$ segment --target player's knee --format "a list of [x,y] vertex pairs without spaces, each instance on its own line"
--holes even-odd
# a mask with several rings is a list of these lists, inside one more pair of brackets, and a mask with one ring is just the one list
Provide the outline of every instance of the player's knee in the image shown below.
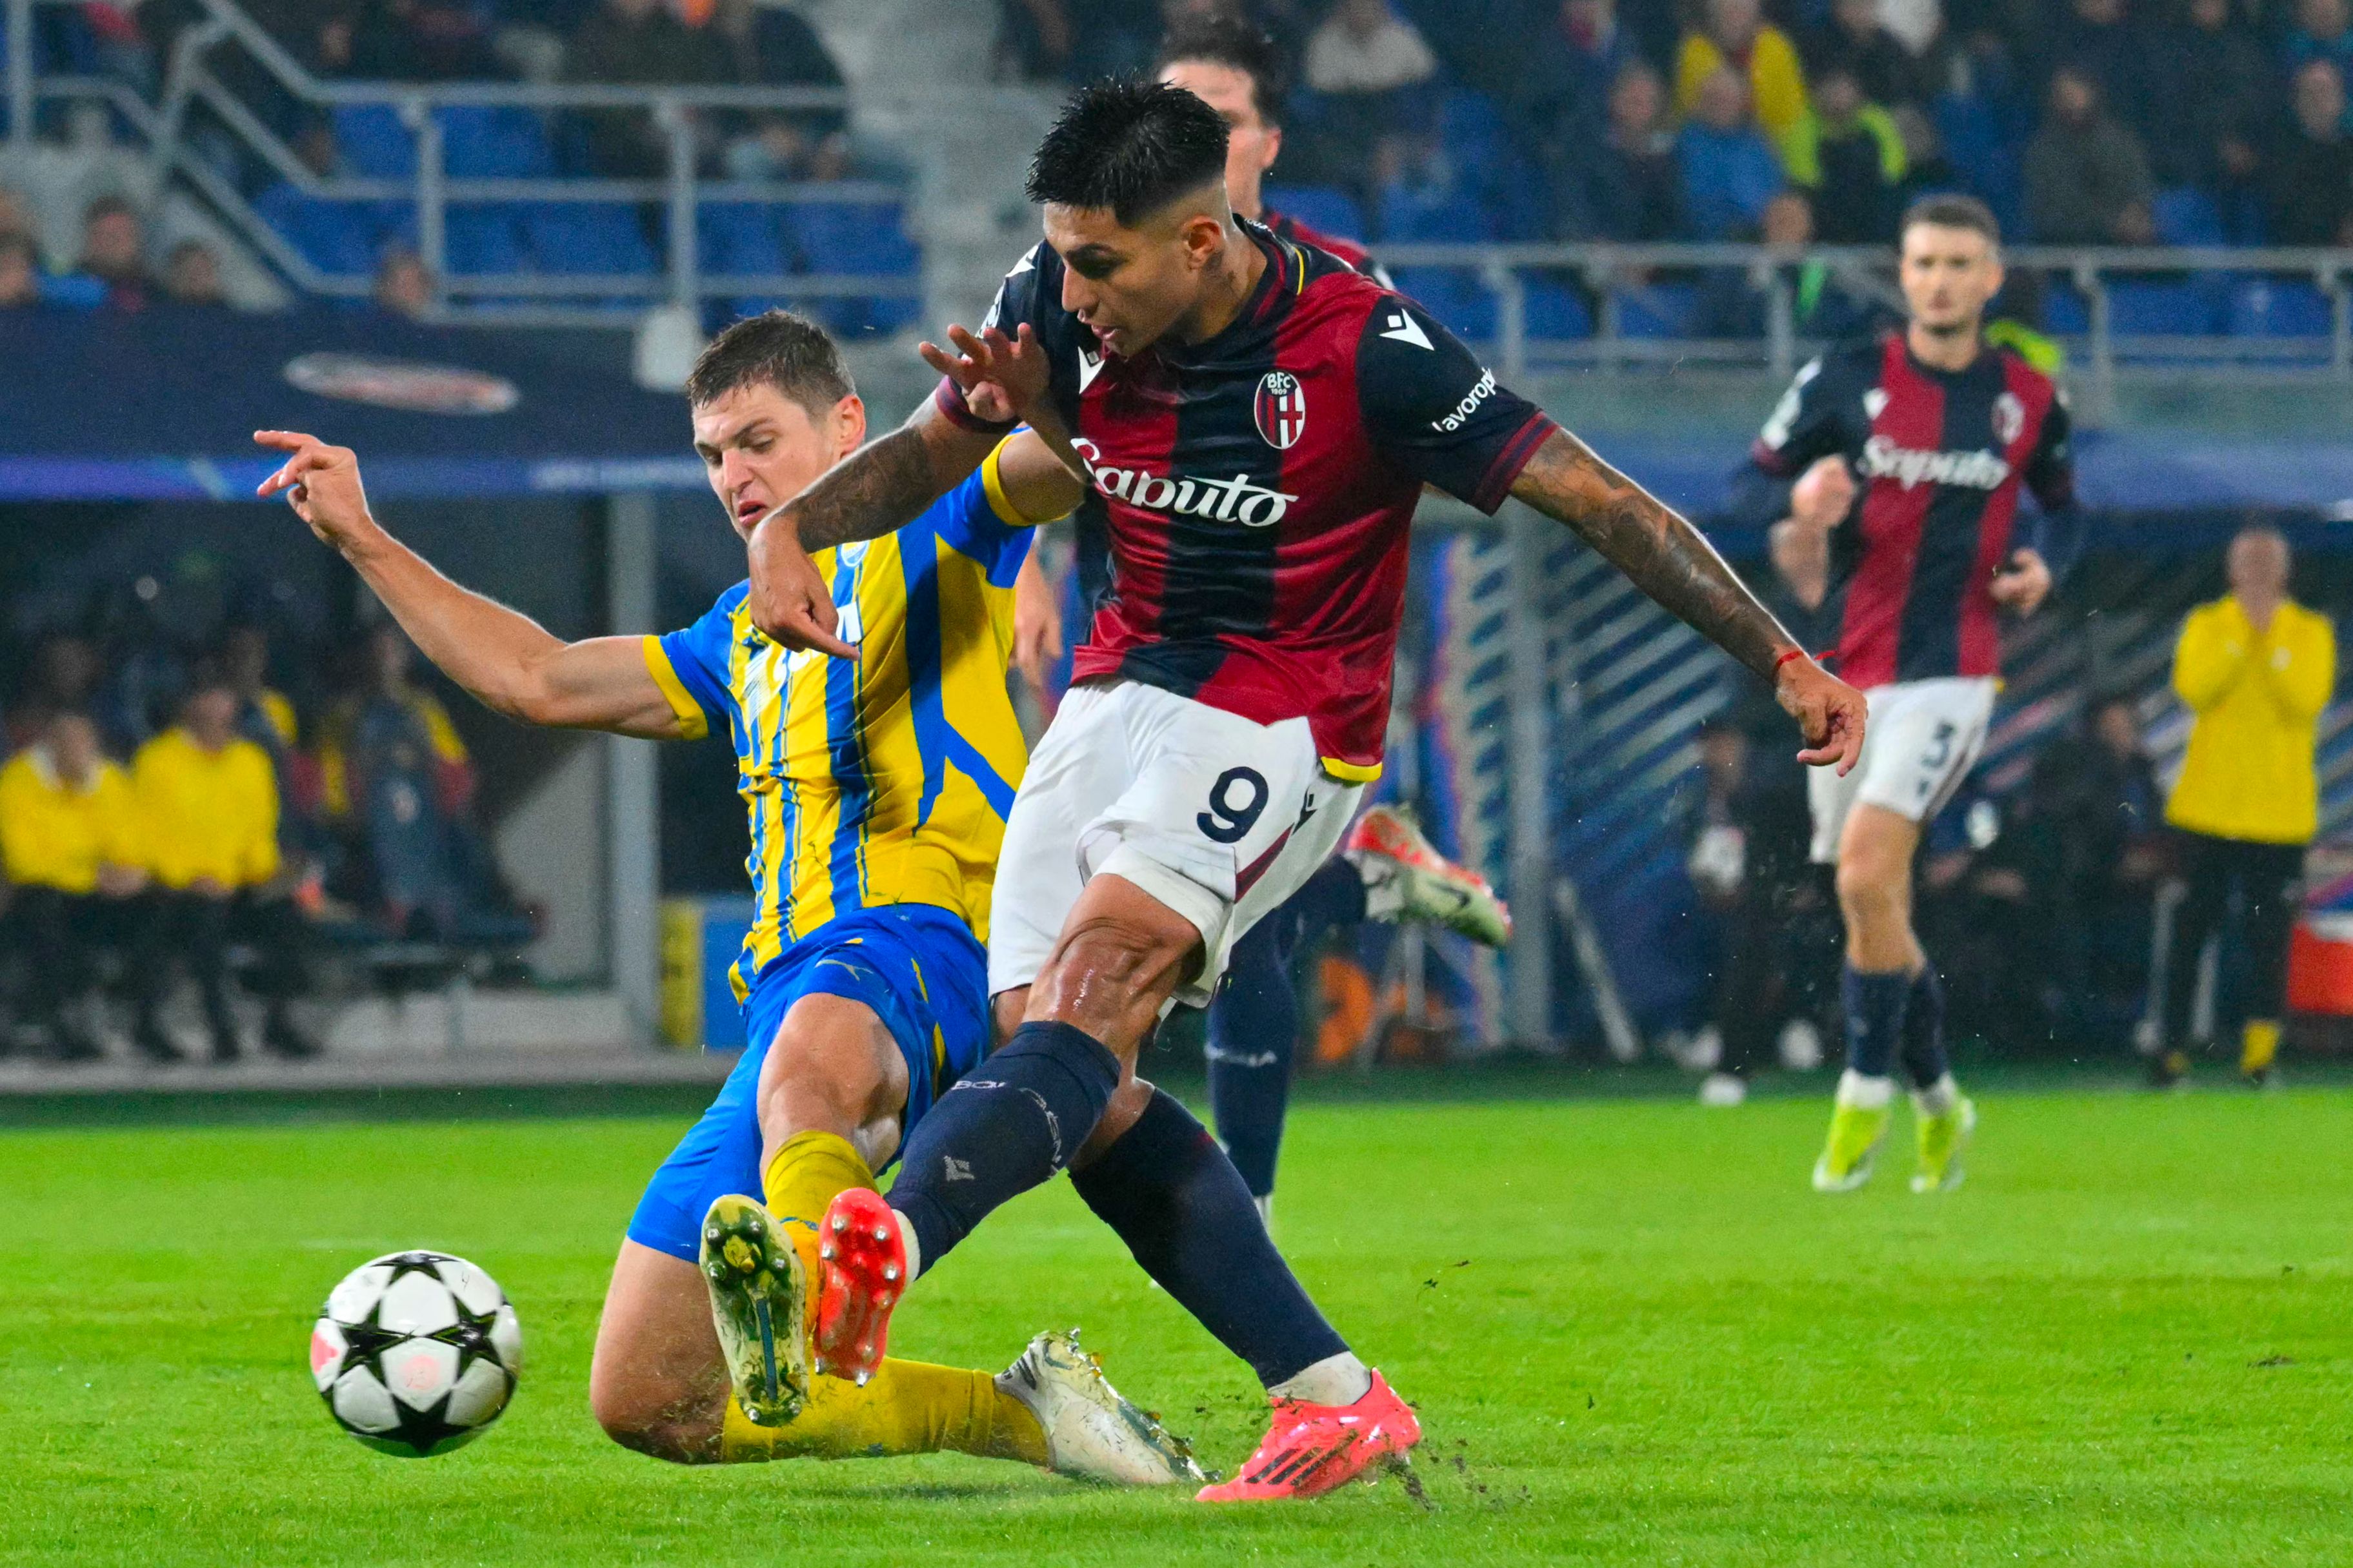
[[1104,913],[1076,917],[1063,933],[1049,966],[1052,975],[1049,990],[1108,988],[1114,994],[1164,994],[1174,987],[1180,972],[1198,942],[1198,933],[1179,917],[1171,917],[1173,922],[1142,922],[1126,915]]
[[892,1037],[870,1007],[839,996],[816,994],[804,997],[787,1011],[763,1064],[758,1096],[763,1133],[778,1138],[801,1131],[830,1131],[843,1136],[905,1103],[907,1069]]
[[592,1377],[590,1399],[593,1416],[607,1436],[621,1447],[665,1462],[686,1464],[709,1462],[716,1457],[717,1426],[707,1414],[683,1408],[689,1402],[665,1398],[658,1392],[634,1387],[605,1386]]

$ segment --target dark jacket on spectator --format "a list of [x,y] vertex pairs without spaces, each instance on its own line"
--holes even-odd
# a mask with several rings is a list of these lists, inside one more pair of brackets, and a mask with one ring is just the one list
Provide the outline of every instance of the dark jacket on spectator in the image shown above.
[[2353,242],[2353,139],[2341,134],[2328,141],[2316,141],[2298,128],[2292,128],[2272,143],[2263,160],[2260,181],[2271,243],[2284,246],[2328,246]]
[[[666,9],[658,6],[641,19],[631,22],[607,6],[589,17],[571,42],[566,58],[566,77],[586,84],[691,85],[714,80],[718,63],[707,39],[684,26]],[[647,112],[613,110],[583,112],[600,169],[607,174],[639,177],[660,174],[667,166],[667,144]]]
[[1660,132],[1638,143],[1624,143],[1612,137],[1588,151],[1574,168],[1574,221],[1564,226],[1570,237],[1603,238],[1633,243],[1663,242],[1676,238],[1683,226],[1683,205],[1681,170],[1673,137]]
[[1801,52],[1810,78],[1840,67],[1851,70],[1868,100],[1883,105],[1923,104],[1935,96],[1936,85],[1928,80],[1927,62],[1915,58],[1891,32],[1882,26],[1861,37],[1831,22],[1807,36]]
[[2147,162],[2135,136],[2111,116],[2103,111],[2081,127],[2071,126],[2050,115],[2025,154],[2024,174],[2029,225],[2034,240],[2050,244],[2112,244],[2116,218],[2126,207],[2149,203],[2153,191]]
[[2219,149],[2226,140],[2252,141],[2280,94],[2264,54],[2253,38],[2234,28],[2210,30],[2184,23],[2162,30],[2149,41],[2144,68],[2148,87],[2137,110],[2154,178],[2161,184],[2220,185],[2225,180]]

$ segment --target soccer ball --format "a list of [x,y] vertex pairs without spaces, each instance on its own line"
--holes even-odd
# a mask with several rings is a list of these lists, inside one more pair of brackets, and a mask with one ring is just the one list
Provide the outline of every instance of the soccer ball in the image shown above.
[[497,1283],[478,1267],[449,1254],[416,1250],[385,1255],[353,1270],[330,1294],[311,1334],[310,1358],[315,1385],[339,1426],[367,1447],[402,1458],[425,1458],[459,1448],[488,1428],[507,1405],[522,1367],[522,1344],[518,1316]]

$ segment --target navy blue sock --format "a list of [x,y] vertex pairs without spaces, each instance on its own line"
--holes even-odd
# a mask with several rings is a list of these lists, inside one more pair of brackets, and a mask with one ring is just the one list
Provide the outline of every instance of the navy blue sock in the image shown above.
[[1335,857],[1239,942],[1229,957],[1227,974],[1208,1010],[1206,1052],[1208,1096],[1218,1136],[1255,1198],[1272,1193],[1299,1026],[1298,999],[1290,967],[1297,950],[1335,926],[1360,923],[1366,916],[1363,879],[1347,860]]
[[1273,1246],[1240,1174],[1203,1126],[1175,1099],[1156,1089],[1142,1117],[1097,1160],[1072,1173],[1073,1185],[1095,1214],[1120,1236],[1142,1268],[1228,1349],[1249,1363],[1264,1384],[1271,1387],[1349,1348],[1314,1304]]
[[940,1100],[906,1140],[901,1173],[889,1194],[890,1205],[905,1216],[918,1239],[920,1269],[929,1269],[997,1205],[1050,1179],[1078,1151],[1099,1121],[1120,1079],[1120,1062],[1101,1042],[1074,1026],[1052,1021],[1022,1024],[1006,1047],[990,1056]]
[[1850,1068],[1863,1077],[1886,1078],[1892,1073],[1894,1058],[1902,1041],[1906,1004],[1914,978],[1905,972],[1866,973],[1856,971],[1850,963],[1842,968],[1841,987]]
[[1907,1075],[1915,1088],[1925,1090],[1942,1079],[1950,1068],[1944,1044],[1945,992],[1932,964],[1928,964],[1912,981],[1901,1031],[1901,1058]]

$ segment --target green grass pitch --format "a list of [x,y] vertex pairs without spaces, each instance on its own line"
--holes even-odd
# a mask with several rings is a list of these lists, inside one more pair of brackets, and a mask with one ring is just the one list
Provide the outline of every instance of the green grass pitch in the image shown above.
[[[1903,1120],[1873,1188],[1835,1200],[1805,1190],[1824,1109],[1815,1099],[1764,1100],[1730,1113],[1661,1100],[1314,1103],[1295,1119],[1279,1215],[1280,1239],[1339,1324],[1422,1410],[1419,1500],[1392,1479],[1308,1505],[1214,1512],[1175,1494],[1118,1494],[962,1458],[678,1470],[608,1446],[584,1405],[591,1338],[613,1248],[642,1181],[683,1124],[674,1118],[36,1131],[0,1133],[0,1553],[5,1563],[1058,1564],[1190,1563],[2348,1563],[2353,1550],[2353,1096],[2340,1090],[2159,1098],[2090,1091],[1989,1096],[1969,1185],[1941,1199],[1909,1195]],[[893,1350],[965,1364],[1002,1366],[1035,1329],[1080,1323],[1117,1382],[1229,1468],[1261,1433],[1250,1379],[1144,1279],[1061,1184],[1012,1205],[928,1279],[898,1321]],[[329,1285],[366,1256],[412,1244],[455,1250],[491,1268],[519,1302],[530,1356],[516,1405],[471,1448],[427,1463],[382,1458],[337,1433],[307,1382],[306,1328]]]

